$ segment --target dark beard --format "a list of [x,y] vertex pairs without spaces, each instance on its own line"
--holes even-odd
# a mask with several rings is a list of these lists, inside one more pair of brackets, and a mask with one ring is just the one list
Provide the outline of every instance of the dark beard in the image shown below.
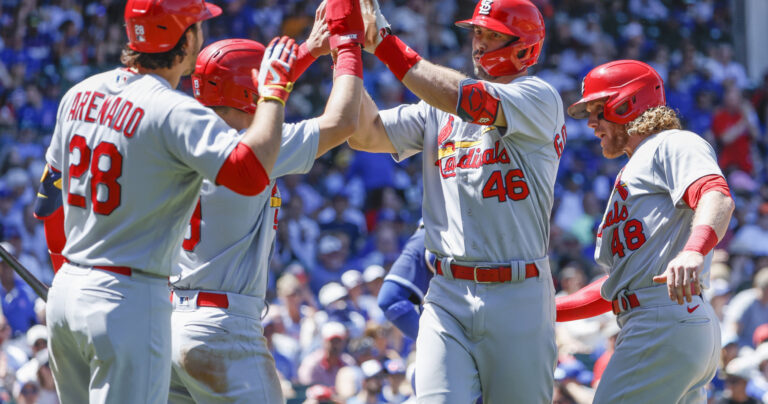
[[473,61],[474,75],[479,79],[487,81],[490,81],[496,78],[496,76],[492,76],[487,73],[483,68],[476,63],[473,58]]

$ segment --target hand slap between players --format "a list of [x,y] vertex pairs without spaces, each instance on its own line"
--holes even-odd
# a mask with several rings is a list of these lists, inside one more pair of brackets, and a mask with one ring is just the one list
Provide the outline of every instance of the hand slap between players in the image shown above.
[[279,102],[284,105],[289,95],[293,88],[295,70],[294,65],[296,61],[297,51],[298,47],[293,39],[286,36],[279,38],[274,38],[266,49],[258,73],[252,70],[252,78],[256,83],[260,96],[259,103],[268,100],[274,100]]
[[654,283],[666,283],[668,288],[670,299],[681,305],[686,301],[690,304],[693,295],[697,295],[701,293],[701,288],[699,282],[699,273],[704,260],[704,256],[697,252],[684,250],[679,253],[668,265],[664,273],[653,278]]
[[383,38],[391,33],[390,25],[381,12],[379,4],[377,0],[360,0],[363,19],[365,26],[365,37],[364,50],[372,55]]
[[330,40],[331,49],[336,49],[353,45],[358,45],[362,47],[364,43],[364,27],[359,0],[327,0],[325,12],[325,18],[331,35]]

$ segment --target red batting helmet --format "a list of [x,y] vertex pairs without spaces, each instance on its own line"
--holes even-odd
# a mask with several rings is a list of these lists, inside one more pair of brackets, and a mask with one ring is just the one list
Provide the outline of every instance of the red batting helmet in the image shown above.
[[221,8],[213,4],[200,0],[128,0],[126,4],[125,13],[126,32],[129,40],[128,46],[133,50],[144,53],[160,53],[169,51],[176,45],[186,29],[194,23],[212,18],[222,13]]
[[[650,66],[642,62],[633,60],[618,60],[601,65],[591,70],[584,79],[582,85],[582,98],[568,108],[568,115],[578,119],[588,118],[586,107],[588,102],[605,98],[604,115],[606,120],[619,124],[629,123],[650,108],[666,104],[663,81],[657,72]],[[618,109],[626,104],[627,109],[619,114]]]
[[229,106],[250,113],[255,112],[256,104],[254,97],[258,98],[258,90],[251,78],[251,70],[260,66],[266,48],[260,43],[252,40],[242,39],[228,39],[215,42],[203,49],[197,57],[195,71],[192,75],[193,90],[195,98],[205,106]]
[[543,41],[545,37],[545,29],[543,17],[537,7],[528,0],[480,0],[477,4],[472,18],[468,20],[456,21],[457,26],[471,29],[474,25],[519,38],[512,43],[497,50],[483,54],[479,61],[480,66],[491,76],[504,76],[518,73],[535,64],[540,54]]

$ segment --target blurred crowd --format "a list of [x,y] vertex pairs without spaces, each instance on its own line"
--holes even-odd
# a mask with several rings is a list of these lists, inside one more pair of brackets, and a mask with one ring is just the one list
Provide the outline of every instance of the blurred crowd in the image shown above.
[[[752,81],[734,56],[732,0],[534,0],[545,16],[547,31],[544,52],[532,72],[557,87],[566,106],[579,98],[581,78],[594,66],[618,58],[640,59],[652,65],[665,79],[668,104],[679,111],[685,127],[706,138],[715,149],[737,204],[729,232],[716,251],[710,284],[705,293],[722,318],[723,367],[709,387],[712,403],[768,402],[768,142],[768,71],[760,81]],[[385,320],[375,301],[385,274],[420,218],[422,185],[420,156],[397,165],[388,155],[355,152],[344,145],[320,158],[308,175],[283,177],[279,182],[283,199],[274,258],[270,264],[269,309],[264,318],[265,332],[290,402],[399,403],[410,399],[414,343]],[[53,277],[41,225],[32,215],[38,179],[43,172],[45,151],[55,124],[58,100],[70,86],[88,76],[117,66],[125,38],[122,1],[3,0],[0,18],[0,241],[27,268],[49,285]],[[593,263],[594,235],[616,174],[626,159],[606,160],[585,121],[567,120],[568,142],[561,161],[552,216],[550,255],[559,294],[570,294],[606,271]],[[44,305],[4,262],[0,266],[0,295],[3,315],[0,319],[0,402],[57,403],[47,359]],[[402,39],[428,60],[471,74],[470,37],[452,22],[472,15],[473,0],[380,0],[382,11]],[[560,353],[555,390],[555,403],[588,403],[611,351],[618,329],[612,314],[556,326]],[[224,14],[204,25],[206,42],[244,36],[264,42],[281,33],[303,40],[308,35],[318,0],[213,0],[224,8]],[[320,58],[299,81],[289,101],[285,119],[292,122],[321,114],[332,80],[330,58]],[[377,59],[365,55],[364,83],[381,109],[417,101]],[[190,92],[189,80],[183,80],[180,89]]]

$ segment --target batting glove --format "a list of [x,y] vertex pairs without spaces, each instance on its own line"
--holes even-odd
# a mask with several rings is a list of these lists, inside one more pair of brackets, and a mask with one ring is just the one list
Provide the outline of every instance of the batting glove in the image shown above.
[[330,35],[330,45],[331,49],[336,49],[356,45],[363,47],[364,42],[364,33],[365,27],[363,22],[359,0],[327,0],[325,15],[325,19],[327,23]]
[[378,1],[376,0],[359,0],[365,25],[365,39],[364,50],[373,54],[378,46],[384,38],[391,33],[390,25],[381,12]]
[[[260,103],[266,100],[274,100],[279,102],[284,105],[289,95],[292,90],[295,79],[293,75],[297,72],[294,66],[296,59],[298,47],[293,39],[286,36],[279,38],[274,38],[266,49],[257,76],[252,77],[258,89],[260,97],[259,102]],[[252,76],[257,72],[253,71]]]

